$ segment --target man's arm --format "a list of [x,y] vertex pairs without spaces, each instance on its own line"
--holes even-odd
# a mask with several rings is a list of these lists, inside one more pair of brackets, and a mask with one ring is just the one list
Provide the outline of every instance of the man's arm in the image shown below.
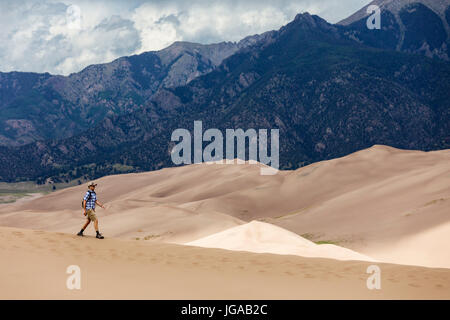
[[86,211],[86,206],[87,202],[88,201],[84,200],[83,201],[84,215],[86,215],[87,209]]
[[98,201],[96,199],[96,204],[100,206],[100,207],[104,209],[106,208],[102,205],[104,204],[102,204]]

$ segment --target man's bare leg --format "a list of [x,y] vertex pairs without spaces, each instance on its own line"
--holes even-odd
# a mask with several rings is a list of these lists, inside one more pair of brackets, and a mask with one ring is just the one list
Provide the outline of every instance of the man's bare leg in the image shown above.
[[87,228],[91,221],[89,220],[91,219],[87,219],[86,223],[85,224],[82,229],[85,230]]
[[104,239],[104,237],[100,234],[98,226],[98,220],[97,218],[94,222],[94,226],[97,234],[96,237],[96,238],[100,239]]
[[79,236],[83,236],[83,233],[84,231],[90,223],[91,222],[90,219],[87,219],[86,223],[84,225],[81,230],[77,235]]

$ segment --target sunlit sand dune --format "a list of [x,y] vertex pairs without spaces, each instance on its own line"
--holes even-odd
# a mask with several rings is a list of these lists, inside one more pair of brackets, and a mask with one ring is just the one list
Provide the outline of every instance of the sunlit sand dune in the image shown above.
[[187,245],[209,248],[219,248],[237,251],[245,251],[259,253],[269,253],[287,255],[295,255],[307,257],[337,259],[338,260],[351,260],[374,261],[375,260],[348,249],[330,244],[324,244],[318,245],[293,233],[279,227],[270,224],[254,221],[249,223],[226,230],[186,244]]

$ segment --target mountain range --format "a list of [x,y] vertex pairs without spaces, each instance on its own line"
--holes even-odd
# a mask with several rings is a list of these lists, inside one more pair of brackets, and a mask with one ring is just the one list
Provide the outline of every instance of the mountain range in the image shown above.
[[89,66],[80,72],[66,76],[56,76],[48,74],[24,73],[20,72],[0,73],[0,134],[0,145],[9,146],[18,146],[37,141],[66,138],[86,130],[108,116],[119,115],[139,110],[160,87],[168,88],[185,85],[197,77],[212,71],[226,58],[267,35],[256,35],[248,37],[237,43],[229,42],[207,45],[184,42],[176,42],[167,48],[156,52],[148,52],[138,55],[120,58],[110,63]]
[[377,144],[407,149],[433,150],[449,148],[450,64],[447,60],[449,1],[399,1],[373,1],[382,8],[382,30],[367,30],[365,9],[334,26],[317,16],[301,13],[290,23],[279,30],[246,38],[240,42],[203,45],[179,42],[163,50],[118,59],[108,64],[91,66],[79,73],[65,77],[46,74],[12,73],[0,74],[0,120],[3,124],[0,130],[1,143],[0,152],[0,181],[35,180],[39,182],[94,178],[113,173],[153,170],[173,165],[170,158],[172,130],[179,128],[192,129],[194,120],[202,120],[205,128],[280,129],[280,161],[282,169],[294,169],[316,161],[338,157]]

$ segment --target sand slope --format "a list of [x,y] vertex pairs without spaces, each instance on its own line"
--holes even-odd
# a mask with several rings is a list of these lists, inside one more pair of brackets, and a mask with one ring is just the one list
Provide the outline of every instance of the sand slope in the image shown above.
[[[366,272],[369,262],[344,261],[220,250],[168,244],[111,239],[99,240],[58,233],[8,228],[0,228],[0,299],[450,299],[450,270],[384,264],[380,264],[382,284],[381,290],[368,290],[366,284],[368,276]],[[67,290],[66,281],[69,276],[66,271],[69,265],[78,265],[81,270],[81,291]]]
[[[276,176],[261,176],[259,167],[254,165],[194,165],[145,173],[111,176],[98,179],[98,198],[107,204],[107,211],[98,210],[101,228],[107,236],[128,239],[144,239],[182,244],[200,239],[255,220],[267,222],[281,227],[313,241],[329,241],[381,261],[450,268],[450,234],[448,225],[450,221],[450,150],[435,152],[406,151],[382,146],[376,146],[342,158],[321,162],[293,171],[280,171]],[[59,191],[25,203],[0,207],[0,225],[4,226],[72,233],[78,232],[83,222],[79,205],[87,185],[83,185]]]
[[190,242],[186,243],[186,245],[210,248],[218,248],[237,251],[245,251],[259,253],[268,253],[286,255],[296,255],[304,257],[324,258],[342,260],[350,260],[375,261],[375,260],[348,249],[330,244],[326,244],[318,245],[293,233],[279,227],[266,223],[255,221],[242,225]]

